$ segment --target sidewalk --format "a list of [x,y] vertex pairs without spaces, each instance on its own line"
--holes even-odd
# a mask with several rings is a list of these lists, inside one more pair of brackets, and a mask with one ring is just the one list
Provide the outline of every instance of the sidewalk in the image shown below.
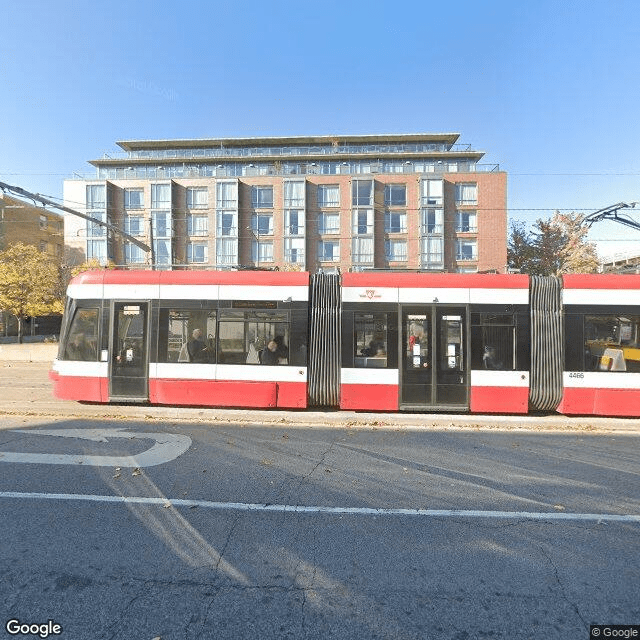
[[30,342],[26,342],[22,344],[12,343],[4,343],[0,344],[0,361],[33,362],[52,362],[56,357],[58,350],[58,343]]

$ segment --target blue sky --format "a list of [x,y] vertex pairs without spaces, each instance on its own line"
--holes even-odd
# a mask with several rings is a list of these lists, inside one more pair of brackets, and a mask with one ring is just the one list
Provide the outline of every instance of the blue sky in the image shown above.
[[[5,12],[0,54],[0,180],[58,198],[62,196],[62,181],[74,173],[92,174],[88,161],[116,149],[116,140],[194,137],[435,132],[460,132],[460,141],[486,152],[485,163],[496,163],[508,173],[509,218],[531,223],[557,209],[592,211],[613,203],[640,200],[640,127],[637,122],[640,87],[640,4],[637,0],[575,1],[460,0],[447,6],[426,0],[394,3],[354,0],[244,2],[115,0],[105,4],[81,1],[24,0]],[[608,222],[596,225],[590,234],[603,254],[640,248],[640,233]],[[640,222],[640,209],[632,216]]]

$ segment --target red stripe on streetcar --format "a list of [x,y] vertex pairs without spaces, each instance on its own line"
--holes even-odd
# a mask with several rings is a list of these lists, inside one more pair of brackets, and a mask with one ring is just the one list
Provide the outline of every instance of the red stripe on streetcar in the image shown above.
[[54,371],[49,371],[49,377],[53,385],[53,396],[59,399],[66,400],[93,402],[106,402],[108,399],[108,379],[96,377],[74,376],[63,376]]
[[168,405],[214,406],[220,407],[291,408],[307,408],[307,387],[305,382],[257,382],[237,381],[149,379],[149,392],[150,402]]
[[71,280],[71,284],[77,285],[86,284],[94,284],[163,285],[205,285],[228,284],[242,286],[309,286],[309,272],[245,271],[162,271],[140,270],[105,270],[103,271],[90,271],[80,274]]
[[558,408],[559,413],[572,415],[632,416],[636,417],[640,416],[640,391],[633,389],[587,388],[571,388],[565,387],[563,398]]
[[380,273],[355,272],[342,274],[342,287],[362,287],[367,288],[376,287],[405,288],[456,288],[479,289],[483,288],[502,289],[529,289],[529,276],[522,274],[450,274],[440,273],[436,274],[422,273]]
[[398,393],[398,386],[377,384],[370,385],[364,384],[342,384],[340,389],[340,408],[344,409],[380,411],[378,410],[395,411],[399,410]]
[[470,389],[470,411],[474,413],[528,413],[528,399],[529,391],[528,387],[501,387],[479,386],[472,386]]
[[567,274],[562,277],[564,289],[616,290],[627,290],[640,289],[640,276],[633,274]]

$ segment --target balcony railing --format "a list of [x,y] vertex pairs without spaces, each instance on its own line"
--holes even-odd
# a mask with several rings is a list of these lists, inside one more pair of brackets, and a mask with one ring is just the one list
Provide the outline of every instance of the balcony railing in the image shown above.
[[162,160],[183,159],[196,160],[206,158],[246,158],[259,157],[342,156],[346,154],[373,154],[380,153],[385,154],[396,153],[400,154],[431,153],[469,153],[474,152],[470,144],[423,143],[405,143],[403,144],[328,145],[229,147],[222,146],[216,147],[173,149],[147,149],[104,153],[102,159],[106,160],[123,159],[157,159]]
[[[394,166],[375,163],[352,162],[348,163],[329,162],[313,166],[307,163],[278,166],[272,163],[267,163],[258,167],[239,163],[220,165],[199,164],[195,165],[181,163],[162,166],[140,164],[133,166],[99,166],[94,176],[76,174],[68,180],[90,181],[95,180],[166,180],[174,178],[231,178],[264,176],[279,177],[314,175],[363,175],[371,177],[377,174],[399,174]],[[401,173],[416,173],[432,178],[451,173],[450,165],[430,165],[427,169],[422,162],[405,164]],[[501,171],[498,164],[482,164],[466,162],[457,162],[457,173],[488,173]],[[465,202],[460,204],[473,204]]]

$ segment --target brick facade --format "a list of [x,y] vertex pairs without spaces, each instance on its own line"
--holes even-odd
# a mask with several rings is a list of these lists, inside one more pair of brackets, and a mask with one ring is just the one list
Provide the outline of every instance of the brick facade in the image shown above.
[[[84,212],[89,211],[87,187],[104,185],[106,196],[105,213],[109,221],[125,229],[125,190],[142,189],[142,225],[137,234],[145,243],[157,243],[156,263],[165,255],[161,268],[213,268],[239,265],[314,270],[323,269],[358,270],[367,268],[452,271],[506,271],[507,234],[506,174],[493,167],[489,170],[478,164],[484,153],[456,147],[457,134],[410,134],[395,136],[371,136],[276,138],[134,142],[118,143],[130,155],[124,159],[110,158],[91,162],[97,167],[97,180],[65,182],[65,201],[87,202]],[[132,267],[149,267],[150,256],[127,257],[123,237],[111,236],[89,243],[86,222],[78,218],[69,222],[66,243],[83,252],[104,251],[99,257]],[[171,237],[152,236],[150,222],[154,214],[151,199],[152,185],[169,185]],[[221,183],[229,184],[234,196],[224,222],[217,195]],[[195,211],[188,208],[189,189],[206,189],[206,203]],[[333,194],[339,190],[339,201],[319,203],[318,192],[323,187]],[[197,235],[189,234],[188,219],[195,213],[200,217]],[[252,200],[257,189],[269,195],[256,209]],[[285,190],[303,195],[287,203]],[[457,202],[459,184],[465,194],[466,202]],[[290,181],[303,183],[304,187],[287,186]],[[429,189],[441,195],[425,196]],[[353,191],[360,184],[357,200]]]

